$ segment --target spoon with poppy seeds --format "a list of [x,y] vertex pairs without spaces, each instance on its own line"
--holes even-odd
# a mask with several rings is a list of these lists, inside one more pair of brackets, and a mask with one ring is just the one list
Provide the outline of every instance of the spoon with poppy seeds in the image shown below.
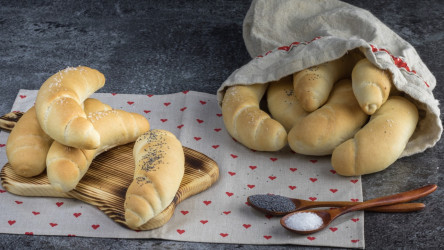
[[[268,194],[259,194],[250,196],[247,199],[248,203],[254,208],[266,214],[277,216],[282,216],[292,212],[294,212],[311,208],[322,207],[341,207],[355,205],[363,202],[333,201],[315,201],[291,198],[286,197],[284,196]],[[401,204],[396,204],[384,206],[365,209],[366,211],[379,212],[412,212],[421,210],[426,206],[422,203],[399,203]]]
[[357,204],[350,206],[320,210],[304,210],[290,213],[281,218],[280,222],[283,227],[290,231],[300,234],[311,234],[320,231],[329,225],[333,220],[342,215],[353,211],[364,210],[364,209],[383,206],[397,204],[414,200],[425,196],[436,190],[437,186],[435,185],[428,185],[423,187],[405,192],[373,199]]

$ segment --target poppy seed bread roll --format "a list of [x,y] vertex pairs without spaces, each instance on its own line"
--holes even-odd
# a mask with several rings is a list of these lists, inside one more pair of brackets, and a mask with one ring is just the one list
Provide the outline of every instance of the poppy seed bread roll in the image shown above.
[[397,160],[405,148],[416,127],[418,120],[418,111],[415,105],[402,96],[392,96],[372,115],[370,120],[353,138],[346,141],[337,147],[333,152],[331,160],[332,166],[338,174],[346,176],[353,176],[374,173],[385,169]]
[[311,112],[319,108],[327,101],[334,84],[338,81],[345,78],[350,78],[350,76],[354,66],[358,60],[362,58],[362,54],[354,51],[350,51],[340,58],[335,60],[311,67],[296,73],[294,73],[293,82],[295,93],[296,96],[305,111]]
[[353,93],[350,79],[345,79],[336,83],[329,99],[325,105],[301,119],[293,126],[288,135],[288,141],[292,150],[298,153],[308,155],[328,155],[332,153],[335,147],[353,136],[367,121],[368,117],[360,108]]
[[50,137],[62,144],[73,147],[87,149],[95,149],[99,147],[100,143],[100,136],[86,116],[81,104],[94,92],[104,86],[105,80],[104,75],[97,70],[82,66],[74,68],[70,67],[60,71],[49,78],[43,83],[38,92],[35,104],[37,117],[41,127]]
[[222,104],[222,111],[224,123],[227,130],[230,135],[239,142],[250,149],[261,151],[275,151],[279,150],[285,146],[287,142],[287,133],[284,127],[278,122],[270,118],[268,114],[260,109],[259,104],[267,88],[268,84],[254,84],[249,86],[238,85],[229,87],[224,96]]
[[133,149],[133,156],[135,160],[135,168],[133,180],[127,190],[125,200],[124,207],[126,224],[132,229],[136,229],[141,226],[160,213],[172,202],[180,186],[185,170],[185,158],[183,149],[179,140],[170,132],[165,130],[155,129],[148,132],[142,135],[137,139]]
[[267,101],[268,109],[273,119],[274,119],[280,123],[285,127],[286,131],[290,131],[293,126],[300,118],[305,117],[308,113],[302,107],[296,97],[294,93],[293,82],[293,76],[291,75],[275,82],[271,82],[267,90]]

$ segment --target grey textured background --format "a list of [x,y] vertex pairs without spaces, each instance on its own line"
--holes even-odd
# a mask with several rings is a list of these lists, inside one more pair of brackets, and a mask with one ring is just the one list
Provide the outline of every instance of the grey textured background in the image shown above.
[[[19,89],[38,89],[45,80],[57,71],[68,66],[86,65],[99,70],[107,77],[107,83],[99,92],[108,92],[142,94],[162,94],[191,90],[215,94],[218,87],[232,72],[250,60],[242,40],[242,22],[251,1],[206,1],[202,0],[190,1],[107,1],[103,3],[96,1],[14,1],[0,0],[0,114],[9,113]],[[434,93],[437,99],[444,100],[444,66],[442,45],[444,41],[444,1],[436,0],[425,1],[407,0],[384,1],[380,0],[368,1],[346,0],[351,4],[367,9],[415,47],[423,60],[438,80]],[[366,249],[426,249],[437,248],[444,245],[444,204],[442,187],[436,192],[421,200],[428,206],[423,212],[404,214],[387,214],[365,213]],[[442,140],[434,147],[421,154],[399,160],[385,171],[363,177],[364,198],[368,199],[414,188],[431,183],[442,185],[444,173],[440,165],[443,159],[444,146]],[[0,233],[0,248],[43,248],[48,249],[71,248],[90,249],[138,248],[221,249],[233,248],[248,249],[305,249],[305,247],[281,246],[231,245],[150,240],[103,239],[72,237],[11,235]]]

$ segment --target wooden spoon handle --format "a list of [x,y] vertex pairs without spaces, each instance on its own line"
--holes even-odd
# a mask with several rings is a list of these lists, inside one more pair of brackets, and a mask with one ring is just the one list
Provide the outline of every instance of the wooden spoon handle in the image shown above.
[[436,190],[437,186],[438,185],[432,184],[420,188],[392,195],[377,198],[369,200],[353,206],[346,207],[343,211],[343,213],[360,210],[376,207],[401,203],[411,201],[425,196],[431,193]]
[[365,211],[376,212],[384,212],[393,213],[406,212],[410,212],[419,211],[425,208],[425,204],[421,203],[399,203],[401,204],[396,204],[384,206],[369,208],[365,209]]

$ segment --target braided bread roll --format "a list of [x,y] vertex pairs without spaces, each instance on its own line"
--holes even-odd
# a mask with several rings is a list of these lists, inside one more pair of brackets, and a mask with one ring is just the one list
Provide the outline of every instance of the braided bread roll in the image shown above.
[[[143,116],[136,113],[131,113],[121,110],[112,110],[109,106],[97,103],[99,106],[85,104],[85,109],[88,114],[89,119],[99,134],[101,139],[100,145],[98,149],[89,150],[70,147],[54,141],[49,150],[46,162],[47,166],[47,173],[50,184],[58,191],[67,192],[75,188],[81,179],[86,173],[94,158],[103,152],[114,147],[135,141],[139,136],[149,130],[150,126],[148,120]],[[95,112],[89,113],[88,109]],[[104,111],[97,111],[104,108]]]
[[352,72],[352,76],[353,90],[356,97],[363,111],[369,115],[372,115],[387,100],[390,94],[392,87],[392,83],[390,74],[386,71],[378,68],[369,61],[368,59],[364,58],[357,63],[354,68]]
[[184,174],[185,168],[185,158],[182,146],[179,140],[170,131],[156,129],[149,131],[138,138],[133,149],[133,154],[135,161],[135,170],[133,180],[127,190],[124,206],[126,224],[131,228],[136,229],[141,226],[161,212],[172,202],[178,190]]
[[33,106],[20,118],[12,130],[8,138],[6,145],[6,154],[9,162],[14,172],[19,175],[25,177],[32,177],[40,174],[46,169],[46,159],[47,153],[53,140],[42,130],[36,116],[35,107]]
[[315,66],[309,68],[301,71],[294,74],[293,83],[296,96],[302,106],[306,111],[311,112],[319,108],[326,102],[335,83],[340,80],[345,78],[349,78],[354,66],[359,59],[362,58],[362,54],[352,51],[338,59]]
[[86,116],[81,104],[84,100],[97,90],[105,85],[105,77],[98,71],[84,66],[80,66],[75,68],[68,68],[60,71],[52,76],[44,82],[38,92],[35,105],[37,117],[41,127],[52,138],[62,144],[73,147],[88,149],[95,149],[99,147],[100,143],[100,136]]
[[283,125],[288,132],[291,129],[297,121],[308,114],[302,107],[296,97],[294,93],[293,82],[293,76],[291,75],[274,82],[271,82],[267,90],[267,101],[268,109],[273,119],[274,119]]
[[333,167],[339,175],[352,176],[374,173],[385,169],[397,160],[405,148],[416,127],[418,120],[418,111],[415,105],[402,96],[392,96],[372,115],[370,121],[359,131],[355,134],[354,138],[347,140],[336,148],[333,152],[331,162]]
[[288,141],[292,150],[298,153],[308,155],[328,155],[332,153],[335,147],[353,136],[367,121],[368,117],[360,108],[353,93],[350,79],[344,79],[335,84],[335,86],[327,103],[320,108],[299,120],[290,131],[288,135]]
[[268,84],[256,84],[245,86],[239,85],[228,88],[224,96],[222,104],[222,113],[225,126],[230,135],[239,142],[251,149],[262,151],[275,151],[279,150],[285,146],[287,142],[287,133],[284,127],[278,122],[270,118],[268,114],[260,109],[259,104],[267,88]]

